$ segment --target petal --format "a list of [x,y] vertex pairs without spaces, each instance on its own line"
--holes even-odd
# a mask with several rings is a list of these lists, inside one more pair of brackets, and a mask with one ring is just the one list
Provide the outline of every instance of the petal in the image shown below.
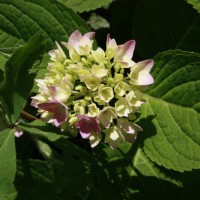
[[83,78],[83,82],[85,82],[86,86],[89,90],[95,91],[99,86],[101,82],[101,80],[94,75],[90,75],[92,76],[85,76],[87,77]]
[[77,30],[73,32],[70,36],[68,41],[69,41],[70,44],[72,41],[72,43],[78,41],[80,41],[82,37],[82,35],[79,30]]
[[124,117],[122,116],[126,117],[128,116],[128,114],[132,112],[132,109],[128,102],[129,101],[125,98],[122,98],[118,100],[115,104],[115,110],[117,114],[119,117]]
[[111,39],[110,36],[110,34],[107,35],[106,45],[106,49],[112,48],[116,48],[117,47],[117,43],[116,43],[115,39]]
[[89,39],[92,39],[94,37],[95,33],[96,32],[90,32],[86,33],[83,37],[85,37]]
[[110,101],[113,99],[114,95],[113,89],[110,87],[104,87],[103,83],[99,88],[98,93],[99,96],[101,100],[102,100],[108,103]]
[[105,59],[105,52],[103,50],[103,48],[102,50],[99,46],[96,50],[92,50],[91,52],[93,57],[95,61],[99,63],[104,61]]
[[141,71],[145,71],[145,72],[149,73],[154,64],[154,61],[150,59],[149,60],[145,60],[137,63],[134,65],[133,66],[131,69],[131,73],[132,72],[136,74]]
[[90,133],[86,132],[80,131],[80,134],[83,139],[85,139],[89,137],[90,135]]
[[91,147],[93,148],[98,145],[101,140],[102,136],[101,134],[91,134],[89,137]]
[[98,123],[95,117],[91,117],[84,115],[77,115],[77,117],[79,120],[75,125],[76,128],[79,128],[80,133],[83,138],[85,138],[89,136],[92,132],[96,133],[100,133],[100,128]]
[[106,76],[107,75],[107,71],[108,71],[105,67],[104,65],[93,65],[91,69],[92,74],[95,75],[97,76],[95,77],[101,78]]
[[107,142],[111,147],[111,148],[115,149],[121,142],[125,142],[124,141],[123,135],[122,135],[120,130],[115,126],[111,127],[105,131],[106,133],[105,142]]
[[95,105],[97,104],[93,103],[87,106],[88,108],[88,114],[93,117],[94,117],[95,115],[96,117],[99,112],[99,108]]
[[54,114],[53,118],[55,126],[59,126],[62,122],[66,121],[68,117],[67,108],[63,103],[56,101],[50,101],[52,102],[38,104],[38,107],[43,110],[48,111],[49,111],[49,112]]
[[116,119],[117,117],[117,116],[111,108],[112,107],[106,107],[99,113],[98,118],[100,122],[105,128],[109,128],[110,124],[112,123],[113,119]]
[[117,60],[124,57],[131,59],[132,58],[135,47],[135,40],[132,40],[128,41],[122,45],[119,45],[116,52],[116,58]]
[[23,135],[23,130],[17,127],[14,127],[14,133],[15,137],[19,137]]
[[153,83],[154,83],[154,79],[151,75],[144,72],[140,72],[138,78],[138,83],[137,81],[138,85],[142,85],[140,86],[145,85],[149,85]]

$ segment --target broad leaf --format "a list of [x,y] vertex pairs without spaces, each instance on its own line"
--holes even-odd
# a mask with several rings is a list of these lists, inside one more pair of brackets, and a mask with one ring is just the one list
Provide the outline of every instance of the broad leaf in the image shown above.
[[170,49],[180,49],[190,51],[200,52],[200,15],[184,0],[153,0],[139,0],[136,8],[132,8],[136,11],[132,25],[132,37],[136,40],[137,44],[136,49],[143,58],[150,58],[158,53],[158,52]]
[[187,0],[188,3],[192,5],[193,5],[194,9],[196,9],[200,14],[200,0]]
[[36,60],[40,58],[39,56],[43,53],[45,46],[44,39],[38,36],[31,39],[27,44],[16,51],[6,64],[6,79],[2,85],[1,89],[0,94],[3,106],[10,119],[10,123],[15,123],[20,113],[24,107],[34,83],[34,79],[36,75],[36,71],[32,66]]
[[[0,0],[0,22],[0,28],[5,34],[1,32],[0,37],[0,41],[4,40],[7,36],[8,40],[6,42],[7,47],[18,46],[22,40],[26,42],[35,34],[41,34],[48,39],[47,43],[49,49],[54,48],[54,44],[55,40],[60,42],[61,40],[66,41],[71,33],[77,29],[83,32],[87,32],[88,30],[87,26],[81,18],[75,13],[70,9],[69,9],[62,4],[55,0],[16,0]],[[0,44],[0,50],[6,46],[4,42]]]
[[17,163],[17,170],[15,182],[15,190],[17,191],[18,195],[17,194],[17,199],[32,199],[45,200],[49,200],[54,199],[53,197],[56,192],[56,188],[53,183],[55,176],[54,178],[53,170],[47,162],[39,160],[19,160]]
[[72,9],[77,12],[82,12],[94,10],[98,8],[102,7],[111,3],[114,0],[58,0],[64,4],[68,7]]
[[14,131],[9,129],[3,130],[5,131],[0,132],[0,175],[0,199],[4,199],[8,194],[10,191],[12,184],[13,183],[16,171],[16,157],[15,146],[14,135]]
[[5,63],[7,62],[8,58],[4,55],[2,54],[4,53],[0,53],[0,70],[4,72],[5,70]]
[[142,113],[144,118],[141,122],[144,129],[143,134],[147,137],[144,142],[144,148],[145,152],[151,160],[155,161],[158,165],[162,165],[167,168],[181,171],[196,169],[200,168],[200,122],[200,55],[195,53],[185,52],[179,50],[175,50],[158,54],[155,58],[155,65],[152,73],[155,78],[155,82],[150,88],[146,97],[147,101],[142,108]]
[[[36,75],[35,80],[37,79],[42,79],[44,78],[46,73],[48,73],[48,68],[47,70],[48,63],[50,60],[50,56],[47,54],[46,53],[43,57],[43,58],[40,63],[37,67],[38,71],[37,76]],[[38,93],[36,92],[38,92],[38,88],[36,80],[34,83],[33,89],[32,87],[32,92]]]
[[55,141],[61,138],[62,136],[63,135],[59,135],[55,132],[58,132],[58,129],[55,128],[50,125],[46,124],[42,121],[41,120],[37,120],[30,123],[22,123],[22,122],[17,126],[19,127],[25,131],[31,134],[33,137],[46,139],[50,141]]
[[[117,149],[113,150],[109,147],[105,145],[99,147],[99,145],[94,149],[95,155],[98,161],[104,168],[107,173],[109,178],[114,184],[115,189],[117,190],[118,197],[120,200],[120,193],[123,197],[123,199],[147,199],[151,200],[160,199],[176,199],[180,193],[181,188],[179,188],[180,184],[175,178],[180,178],[176,175],[173,180],[171,177],[173,175],[166,170],[162,170],[147,157],[142,150],[138,145],[141,143],[140,138],[142,137],[138,137],[137,141],[133,144],[125,143],[120,145]],[[113,189],[110,184],[110,190]],[[111,191],[114,192],[114,190]]]
[[[57,177],[58,182],[56,184],[58,188],[62,188],[62,194],[63,199],[97,199],[101,200],[106,199],[114,199],[118,200],[122,199],[120,192],[117,188],[113,181],[107,175],[105,171],[106,166],[102,166],[98,160],[89,152],[66,140],[63,139],[54,143],[57,148],[62,149],[63,153],[61,159],[57,156],[53,156],[52,159],[55,166]],[[85,149],[88,146],[84,145]],[[60,163],[62,159],[63,163]],[[78,138],[75,139],[78,141]],[[89,147],[87,150],[89,151]]]
[[[131,183],[129,187],[133,190],[132,199],[150,199],[154,200],[158,199],[167,199],[165,200],[171,199],[175,199],[180,198],[182,186],[180,182],[175,179],[180,177],[179,173],[178,176],[174,173],[166,170],[162,170],[147,158],[143,151],[139,148],[137,151],[135,156],[133,160],[133,168],[129,168],[129,171]],[[172,175],[174,179],[171,178]]]
[[13,52],[24,44],[24,41],[23,40],[8,34],[9,33],[3,32],[5,31],[0,30],[0,52],[2,52],[6,54],[10,54],[15,53]]

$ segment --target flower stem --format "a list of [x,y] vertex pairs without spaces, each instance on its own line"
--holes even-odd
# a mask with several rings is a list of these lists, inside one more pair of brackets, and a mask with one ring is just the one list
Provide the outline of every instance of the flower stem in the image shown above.
[[29,120],[30,121],[38,120],[38,118],[30,114],[25,111],[22,111],[20,115],[22,117],[25,119]]

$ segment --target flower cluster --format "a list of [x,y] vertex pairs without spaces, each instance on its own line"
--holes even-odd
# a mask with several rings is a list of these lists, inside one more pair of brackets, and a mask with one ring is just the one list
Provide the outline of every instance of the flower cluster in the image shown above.
[[74,31],[69,38],[68,43],[62,42],[68,51],[68,56],[56,41],[57,49],[53,50],[49,52],[50,57],[50,61],[48,65],[48,72],[44,79],[36,80],[39,88],[38,94],[32,98],[32,105],[38,109],[42,119],[48,123],[52,123],[63,130],[67,130],[75,135],[79,132],[82,138],[89,139],[91,147],[97,146],[103,135],[105,142],[115,149],[123,141],[134,142],[138,131],[143,130],[139,126],[131,122],[135,118],[135,114],[144,102],[140,90],[154,82],[153,78],[149,73],[153,65],[153,60],[147,60],[136,63],[132,60],[133,53],[135,46],[135,41],[131,40],[121,45],[117,45],[115,40],[110,38],[110,35],[107,36],[106,47],[106,51],[99,47],[95,51],[93,48],[93,40],[94,32],[90,32],[83,35],[78,31]]

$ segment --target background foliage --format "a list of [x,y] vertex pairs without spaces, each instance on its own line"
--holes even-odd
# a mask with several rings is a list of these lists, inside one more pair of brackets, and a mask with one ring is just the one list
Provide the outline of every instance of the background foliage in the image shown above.
[[[84,199],[153,199],[178,199],[187,200],[199,198],[200,170],[200,51],[200,1],[196,0],[151,0],[75,0],[0,0],[0,108],[0,199],[4,200],[21,199],[45,200]],[[138,122],[143,127],[144,131],[140,133],[134,144],[121,144],[118,149],[114,150],[102,143],[94,149],[90,149],[87,141],[83,141],[79,138],[72,138],[65,134],[61,134],[59,130],[41,121],[30,118],[24,118],[24,111],[36,116],[36,110],[30,107],[30,96],[37,92],[37,88],[34,82],[35,77],[43,77],[46,71],[46,67],[49,59],[47,52],[51,49],[55,48],[54,41],[66,41],[71,33],[77,29],[84,33],[91,29],[96,29],[96,43],[104,48],[107,33],[117,40],[119,44],[131,39],[136,39],[135,61],[152,58],[156,61],[152,71],[155,82],[146,92],[145,97],[148,101],[142,107]],[[16,126],[24,130],[23,136],[19,138],[14,138],[14,130]]]

